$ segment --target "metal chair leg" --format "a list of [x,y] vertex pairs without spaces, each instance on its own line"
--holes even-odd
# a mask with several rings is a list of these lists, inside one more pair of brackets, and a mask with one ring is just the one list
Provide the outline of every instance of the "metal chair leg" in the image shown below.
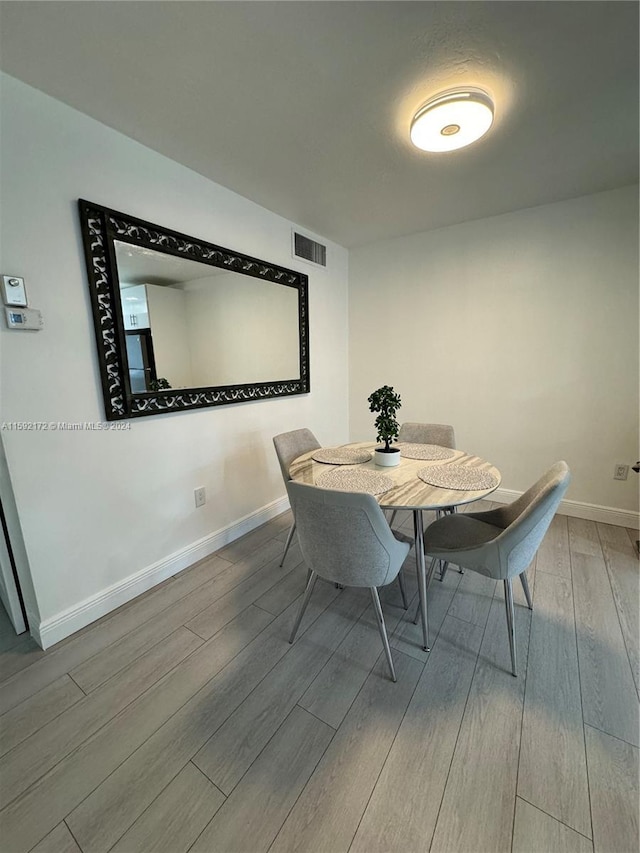
[[296,526],[295,519],[289,531],[286,542],[283,555],[280,564],[281,568],[282,567],[295,532]]
[[512,675],[517,677],[516,648],[514,611],[512,583],[510,577],[504,580],[505,605],[506,609],[507,624],[509,635],[509,639],[512,667]]
[[406,588],[402,570],[400,570],[397,577],[402,597],[404,611],[408,609],[408,602],[406,592]]
[[397,680],[385,625],[381,605],[376,587],[371,587],[370,591],[377,619],[379,632],[381,637],[392,681],[396,682]]
[[528,608],[533,611],[533,606],[528,583],[527,577],[525,572],[520,574],[520,579],[524,592],[527,603]]
[[[438,510],[436,514],[436,518],[440,518],[444,515],[455,515],[458,511],[458,506],[447,506],[442,509]],[[440,574],[439,580],[443,581],[449,565],[449,563],[444,563],[442,567]],[[464,570],[462,566],[458,566],[458,572],[462,575],[464,574]]]
[[431,563],[427,572],[427,587],[430,585],[435,568],[435,565],[438,559],[434,557],[431,562]]
[[[441,583],[443,581],[449,566],[449,561],[441,561],[441,567],[440,574],[438,579]],[[464,574],[464,569],[462,566],[458,566],[458,571],[460,574]]]
[[293,643],[294,640],[307,607],[317,579],[317,574],[311,570],[307,585],[301,605],[289,638],[289,644]]

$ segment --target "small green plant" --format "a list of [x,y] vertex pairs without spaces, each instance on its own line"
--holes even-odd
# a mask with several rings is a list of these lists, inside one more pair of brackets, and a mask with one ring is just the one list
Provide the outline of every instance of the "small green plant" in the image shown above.
[[395,417],[396,413],[401,407],[401,396],[395,392],[393,387],[384,385],[369,396],[370,411],[379,413],[375,421],[375,426],[377,430],[377,441],[385,441],[384,452],[393,452],[390,446],[391,441],[399,435],[399,425]]
[[161,377],[155,380],[151,380],[149,383],[149,390],[153,392],[157,392],[162,390],[171,389],[171,386],[167,379],[163,377]]

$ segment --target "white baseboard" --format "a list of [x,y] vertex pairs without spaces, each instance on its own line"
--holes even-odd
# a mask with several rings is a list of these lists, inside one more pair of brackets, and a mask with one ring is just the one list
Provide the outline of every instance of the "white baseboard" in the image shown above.
[[[572,517],[636,529],[640,528],[640,513],[629,510],[596,505],[570,500],[563,500],[560,504],[558,511],[560,514]],[[498,503],[510,503],[521,496],[522,492],[499,488],[489,496],[487,500],[493,500]]]
[[31,635],[44,650],[50,647],[184,569],[209,556],[231,542],[258,527],[289,508],[288,497],[283,497],[246,516],[238,521],[199,540],[148,567],[143,569],[60,613],[38,623],[31,623]]
[[[231,542],[261,525],[289,508],[287,497],[282,497],[238,521],[199,540],[70,608],[40,623],[30,621],[32,635],[42,648],[46,649],[200,560],[209,556]],[[632,511],[567,500],[563,500],[557,512],[568,516],[635,529],[640,528],[640,514]],[[497,489],[489,498],[498,503],[510,503],[523,493],[515,490]]]

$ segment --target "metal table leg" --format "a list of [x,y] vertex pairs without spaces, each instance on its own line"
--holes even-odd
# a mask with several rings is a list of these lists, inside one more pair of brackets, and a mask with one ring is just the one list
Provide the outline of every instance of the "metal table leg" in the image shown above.
[[421,617],[423,637],[423,650],[429,652],[427,605],[427,597],[426,593],[427,587],[424,548],[422,510],[416,509],[413,514],[414,518],[414,526],[415,546]]

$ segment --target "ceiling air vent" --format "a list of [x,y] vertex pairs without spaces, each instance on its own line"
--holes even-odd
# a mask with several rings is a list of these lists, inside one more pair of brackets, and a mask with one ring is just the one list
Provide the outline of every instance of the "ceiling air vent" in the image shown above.
[[294,231],[293,234],[293,251],[294,257],[298,257],[318,265],[326,267],[326,246],[314,241],[308,237]]

